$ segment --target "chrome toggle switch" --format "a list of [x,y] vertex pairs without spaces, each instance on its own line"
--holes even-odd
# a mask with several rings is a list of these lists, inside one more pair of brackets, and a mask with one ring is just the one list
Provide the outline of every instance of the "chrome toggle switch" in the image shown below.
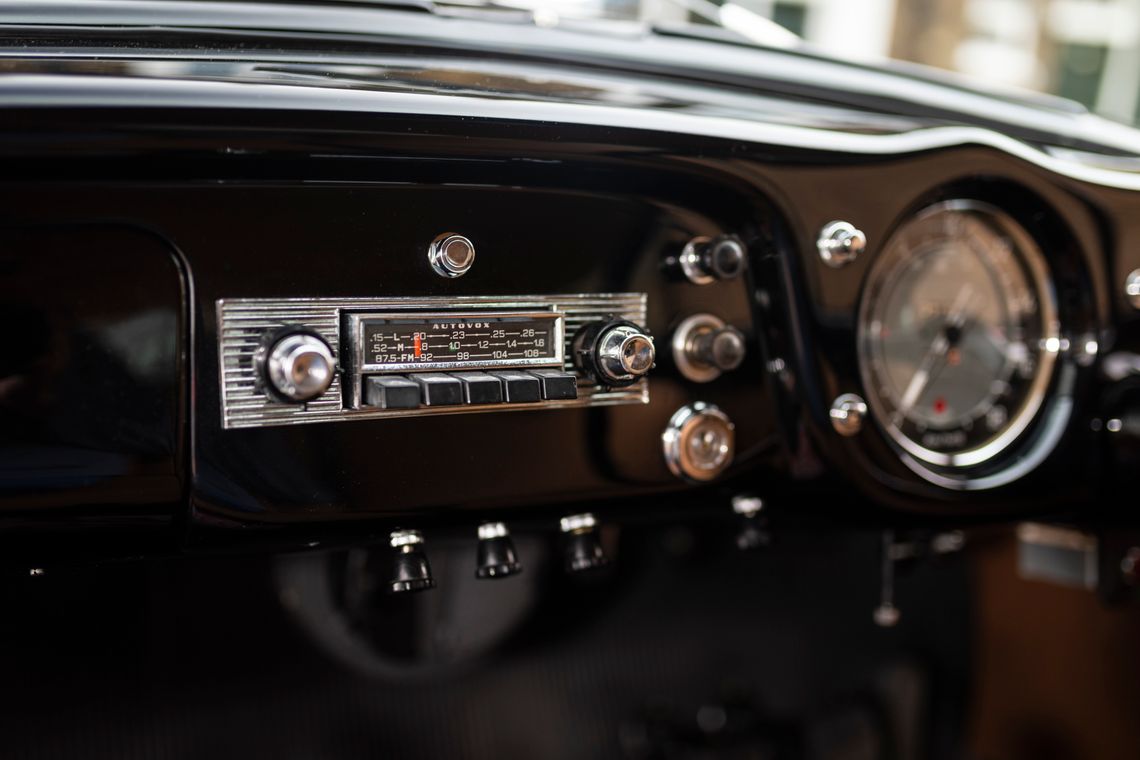
[[299,403],[311,400],[323,394],[330,386],[334,378],[335,360],[327,343],[311,333],[294,332],[276,339],[260,357],[263,375],[270,395],[280,400]]

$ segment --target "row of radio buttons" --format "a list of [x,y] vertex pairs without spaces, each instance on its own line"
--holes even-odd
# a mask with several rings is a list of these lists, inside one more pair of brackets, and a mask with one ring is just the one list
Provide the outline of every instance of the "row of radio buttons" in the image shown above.
[[577,398],[577,383],[575,375],[556,369],[539,369],[527,371],[507,371],[438,373],[368,376],[364,378],[363,399],[367,405],[383,409],[410,409],[427,406],[475,405],[505,403],[523,403]]

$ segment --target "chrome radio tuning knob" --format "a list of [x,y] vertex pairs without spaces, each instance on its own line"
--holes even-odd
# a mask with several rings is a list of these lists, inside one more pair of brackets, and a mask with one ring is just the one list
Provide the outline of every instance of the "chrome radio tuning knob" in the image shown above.
[[628,386],[645,376],[654,365],[656,355],[653,341],[647,332],[632,322],[616,320],[591,323],[582,328],[575,337],[573,346],[575,362],[582,373],[607,386],[616,387]]
[[327,343],[315,335],[304,332],[289,332],[273,335],[264,343],[257,360],[270,395],[282,401],[302,403],[316,398],[328,390],[334,378],[336,361]]

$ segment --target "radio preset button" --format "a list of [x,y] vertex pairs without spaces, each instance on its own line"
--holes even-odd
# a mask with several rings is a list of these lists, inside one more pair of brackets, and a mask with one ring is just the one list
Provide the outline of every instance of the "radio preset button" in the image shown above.
[[459,379],[446,374],[418,373],[409,375],[409,378],[419,384],[421,391],[421,399],[424,406],[439,406],[458,405],[463,403],[463,385]]
[[546,400],[577,399],[577,381],[574,374],[555,369],[529,370],[529,374],[538,378],[541,384],[542,398]]
[[536,402],[541,400],[541,384],[538,378],[530,374],[519,371],[497,371],[490,373],[502,382],[505,400],[509,403],[521,403]]
[[459,379],[462,385],[463,396],[465,404],[495,404],[503,402],[504,398],[503,386],[499,378],[483,372],[463,372],[461,373],[451,373],[453,377]]
[[409,409],[416,408],[420,405],[421,392],[419,384],[400,376],[370,376],[365,379],[364,398],[367,405],[383,409]]

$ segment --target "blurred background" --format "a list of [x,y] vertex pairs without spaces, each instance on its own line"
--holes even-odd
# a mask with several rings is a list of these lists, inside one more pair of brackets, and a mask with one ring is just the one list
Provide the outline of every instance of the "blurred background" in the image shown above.
[[516,0],[511,5],[526,5],[565,16],[604,16],[662,23],[686,21],[719,25],[767,44],[781,44],[781,26],[829,55],[869,62],[891,58],[958,72],[989,88],[1020,88],[1059,95],[1080,102],[1093,111],[1114,120],[1135,125],[1140,119],[1140,0],[735,0],[715,3],[708,0],[562,0],[555,2]]

